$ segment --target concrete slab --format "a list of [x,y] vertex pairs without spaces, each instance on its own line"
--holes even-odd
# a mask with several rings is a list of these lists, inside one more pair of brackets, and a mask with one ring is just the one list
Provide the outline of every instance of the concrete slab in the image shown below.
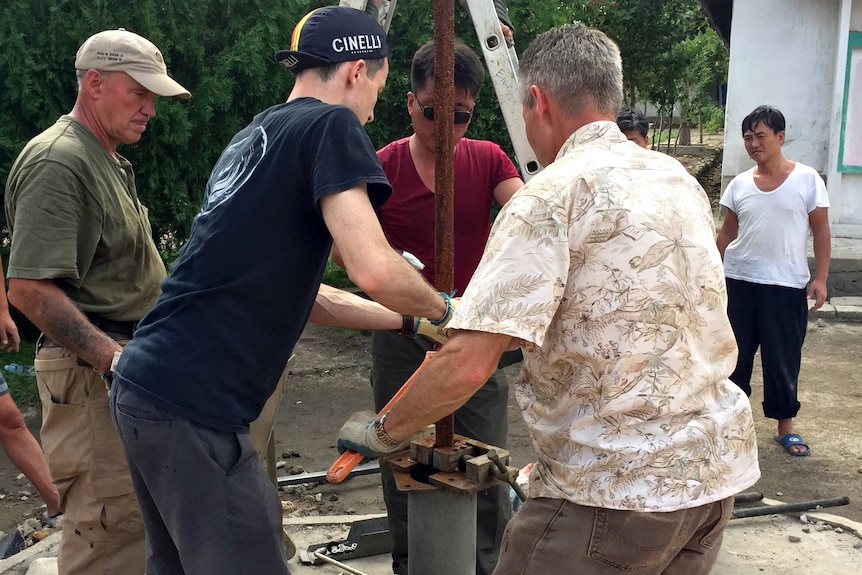
[[838,305],[834,305],[836,312],[836,316],[843,321],[862,321],[862,307],[856,306]]
[[[831,302],[826,302],[818,310],[809,311],[809,320],[822,319],[826,319],[833,320],[837,318],[837,311]],[[815,304],[815,300],[808,299],[808,309],[811,310],[811,306]]]
[[[767,574],[846,575],[862,573],[862,547],[862,541],[852,532],[837,533],[833,530],[816,531],[814,525],[808,526],[809,534],[802,531],[806,526],[798,520],[783,516],[769,516],[733,520],[728,526],[718,562],[711,575],[760,575]],[[798,542],[790,542],[791,536],[800,538]]]

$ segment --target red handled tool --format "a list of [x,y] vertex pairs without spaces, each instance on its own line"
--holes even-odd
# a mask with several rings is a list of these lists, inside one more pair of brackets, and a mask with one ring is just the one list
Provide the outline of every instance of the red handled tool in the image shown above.
[[[326,475],[326,481],[330,483],[339,483],[346,479],[352,470],[361,463],[364,457],[361,453],[347,449],[329,468]],[[423,361],[413,374],[402,386],[384,407],[378,415],[387,412],[403,394],[413,382],[417,375],[426,365],[436,352],[432,351],[428,351]]]

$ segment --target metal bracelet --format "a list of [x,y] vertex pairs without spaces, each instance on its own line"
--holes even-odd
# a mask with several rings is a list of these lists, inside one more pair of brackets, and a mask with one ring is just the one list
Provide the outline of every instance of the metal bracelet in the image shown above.
[[445,323],[449,318],[451,314],[452,310],[451,302],[451,298],[449,294],[441,291],[439,293],[444,299],[446,303],[446,310],[444,316],[440,320],[436,321],[429,319],[430,323],[435,326],[439,326]]
[[377,437],[380,442],[389,447],[395,447],[401,443],[391,438],[384,428],[384,423],[388,413],[388,411],[375,419],[374,424],[374,430]]

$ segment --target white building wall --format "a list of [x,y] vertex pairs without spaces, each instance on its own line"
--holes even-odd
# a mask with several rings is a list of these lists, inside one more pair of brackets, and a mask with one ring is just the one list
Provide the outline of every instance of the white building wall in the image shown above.
[[725,186],[733,176],[755,165],[744,151],[740,130],[742,119],[759,104],[769,104],[781,109],[787,120],[784,156],[812,166],[826,177],[830,200],[833,235],[862,237],[862,174],[837,172],[837,165],[840,140],[848,33],[862,30],[862,0],[740,0],[734,2],[725,126],[725,143],[722,177]]
[[852,9],[850,17],[850,31],[862,31],[862,4],[857,0],[853,0],[849,3],[852,5]]
[[827,179],[827,187],[831,203],[830,214],[832,222],[832,232],[834,236],[862,238],[862,174],[837,171],[840,147],[842,114],[846,76],[847,49],[849,32],[862,32],[862,0],[842,0],[839,16],[839,35],[837,39],[838,50],[836,56],[832,119],[834,126],[831,137]]
[[784,154],[789,158],[807,164],[826,174],[830,135],[840,5],[843,0],[744,0],[734,2],[730,49],[727,104],[725,122],[725,143],[722,174],[724,182],[754,165],[744,149],[741,134],[741,121],[757,106],[763,104],[773,105],[782,111],[787,121]]

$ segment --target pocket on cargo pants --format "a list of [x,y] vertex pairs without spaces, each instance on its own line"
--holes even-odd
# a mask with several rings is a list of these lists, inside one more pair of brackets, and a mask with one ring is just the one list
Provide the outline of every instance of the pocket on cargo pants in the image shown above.
[[67,520],[93,540],[104,540],[139,534],[142,528],[140,514],[133,490],[127,463],[110,415],[107,389],[99,374],[89,367],[78,366],[75,356],[65,349],[57,347],[43,347],[37,352],[35,366],[43,414],[42,441],[52,476],[60,495],[60,503]]

